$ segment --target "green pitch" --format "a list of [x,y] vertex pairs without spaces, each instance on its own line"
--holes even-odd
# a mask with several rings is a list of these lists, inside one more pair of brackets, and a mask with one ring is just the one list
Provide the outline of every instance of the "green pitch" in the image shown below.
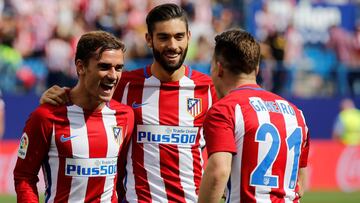
[[311,191],[313,192],[307,192],[301,200],[302,203],[359,203],[360,201],[360,191],[356,192],[347,193],[337,192],[315,192]]
[[[331,192],[327,191],[325,192],[307,192],[301,200],[301,203],[359,203],[360,201],[360,191],[358,192],[345,193],[339,192]],[[4,195],[0,195],[0,202],[12,203],[16,203],[16,197],[14,196]],[[44,198],[40,198],[40,202],[44,202]]]

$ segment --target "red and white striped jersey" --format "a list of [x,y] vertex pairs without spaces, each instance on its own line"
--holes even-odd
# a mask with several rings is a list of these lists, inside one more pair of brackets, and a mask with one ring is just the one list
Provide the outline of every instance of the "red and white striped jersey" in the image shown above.
[[186,67],[185,75],[177,82],[162,82],[152,75],[149,66],[145,68],[123,73],[121,80],[113,98],[121,100],[121,102],[132,106],[135,116],[135,126],[128,152],[125,178],[123,180],[123,185],[126,192],[125,200],[129,202],[196,202],[203,169],[202,153],[201,149],[204,145],[201,127],[208,109],[216,99],[215,92],[210,77],[197,71],[193,71],[190,67]]
[[124,143],[129,142],[130,136],[134,126],[134,115],[131,108],[113,100],[101,110],[95,111],[87,111],[75,105],[63,106],[59,107],[45,104],[38,107],[30,116],[26,123],[20,143],[18,154],[18,158],[14,172],[15,186],[18,202],[38,202],[38,194],[36,184],[38,181],[38,173],[41,166],[43,171],[46,185],[45,202],[117,202],[116,187],[118,158],[119,153],[123,153],[121,149]]
[[306,167],[309,148],[309,136],[307,127],[302,112],[295,106],[279,96],[264,90],[256,85],[245,85],[233,90],[229,94],[219,101],[209,110],[204,123],[204,134],[209,155],[215,152],[228,152],[233,153],[232,166],[230,177],[228,181],[226,193],[227,200],[224,202],[244,202],[248,203],[253,202],[298,202],[299,198],[297,193],[299,189],[297,184],[299,168]]

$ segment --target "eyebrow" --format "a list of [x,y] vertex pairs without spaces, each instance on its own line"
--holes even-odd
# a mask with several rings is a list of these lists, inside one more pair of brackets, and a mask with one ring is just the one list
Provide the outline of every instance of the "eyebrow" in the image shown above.
[[177,35],[184,35],[187,33],[185,32],[180,32],[173,34],[164,32],[161,32],[156,34],[158,36],[162,36]]
[[124,66],[124,64],[118,64],[114,65],[110,63],[107,63],[101,62],[97,64],[99,67],[104,68],[110,68],[114,66],[114,67],[118,69],[119,68],[123,68]]

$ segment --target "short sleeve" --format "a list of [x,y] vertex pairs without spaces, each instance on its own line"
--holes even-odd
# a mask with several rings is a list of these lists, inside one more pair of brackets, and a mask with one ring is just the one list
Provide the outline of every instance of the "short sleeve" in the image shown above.
[[215,152],[225,152],[236,153],[237,151],[235,141],[235,133],[234,114],[231,110],[229,106],[223,105],[214,105],[208,112],[205,119],[203,126],[204,126],[204,133],[206,144],[207,149],[209,156]]

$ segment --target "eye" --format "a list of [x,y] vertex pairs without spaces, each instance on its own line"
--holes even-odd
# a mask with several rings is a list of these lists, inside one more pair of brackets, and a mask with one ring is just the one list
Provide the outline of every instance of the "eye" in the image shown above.
[[185,37],[185,34],[181,33],[183,34],[177,34],[175,37],[176,39],[180,41],[181,40]]
[[165,41],[170,37],[168,35],[164,34],[158,34],[157,36],[160,41]]
[[112,64],[108,63],[98,63],[98,67],[102,70],[106,70],[111,68],[112,66]]
[[124,65],[117,65],[116,64],[115,69],[117,72],[121,72],[123,68]]

